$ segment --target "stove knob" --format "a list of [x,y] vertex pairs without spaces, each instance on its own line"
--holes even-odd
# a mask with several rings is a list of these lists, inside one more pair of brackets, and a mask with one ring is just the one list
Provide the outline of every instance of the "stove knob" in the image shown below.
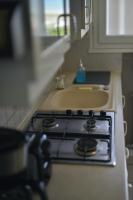
[[82,114],[83,116],[83,111],[81,110],[77,110],[77,115],[81,116]]
[[45,140],[41,143],[41,147],[43,151],[48,150],[50,146],[50,142],[47,138],[47,140]]
[[105,115],[106,117],[106,112],[104,111],[100,111],[100,116],[104,117]]
[[89,111],[89,116],[92,117],[94,116],[94,111],[92,110]]
[[51,177],[52,171],[52,165],[50,161],[48,162],[44,162],[43,167],[43,176],[45,184],[47,185]]
[[66,110],[66,115],[72,115],[72,110]]
[[40,140],[40,144],[41,148],[43,151],[44,153],[46,150],[46,153],[49,148],[50,146],[50,141],[48,140],[46,135],[43,135]]
[[41,143],[41,148],[43,155],[44,160],[49,160],[50,156],[49,147],[50,149],[50,141],[48,140],[44,140],[46,141],[43,141],[42,145]]

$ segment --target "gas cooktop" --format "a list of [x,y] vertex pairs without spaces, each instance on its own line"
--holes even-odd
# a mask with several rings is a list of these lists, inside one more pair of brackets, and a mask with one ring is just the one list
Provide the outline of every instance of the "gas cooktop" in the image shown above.
[[115,112],[107,112],[103,111],[99,112],[78,110],[78,111],[67,110],[64,112],[36,112],[33,116],[28,126],[26,131],[33,133],[43,133],[47,138],[49,142],[48,149],[50,156],[51,161],[54,163],[63,163],[82,164],[104,165],[113,166],[116,164],[115,159],[115,155],[114,124],[114,120]]

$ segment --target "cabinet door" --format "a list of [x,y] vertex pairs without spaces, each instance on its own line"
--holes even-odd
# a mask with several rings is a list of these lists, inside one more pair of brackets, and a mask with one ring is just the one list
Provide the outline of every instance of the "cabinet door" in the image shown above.
[[[51,30],[49,30],[45,24],[47,22],[46,19],[45,7],[44,4],[46,1],[42,0],[28,0],[30,1],[25,0],[26,4],[27,15],[25,16],[25,8],[22,13],[25,17],[25,21],[28,22],[27,26],[24,33],[24,37],[28,33],[29,39],[27,42],[28,45],[30,40],[31,42],[30,47],[26,49],[28,53],[27,52],[26,56],[18,60],[10,59],[11,60],[3,59],[0,60],[0,92],[1,90],[0,99],[0,105],[10,105],[19,106],[32,105],[36,103],[41,96],[45,89],[47,88],[48,84],[52,79],[61,65],[63,64],[64,60],[64,56],[65,52],[69,49],[70,45],[66,37],[68,36],[61,35],[60,38],[56,35],[57,36],[52,36]],[[52,8],[59,14],[57,10],[58,6],[57,4],[57,8],[54,6]],[[53,0],[49,0],[49,4],[54,5]],[[60,1],[63,8],[63,0],[56,1],[56,3]],[[52,28],[58,24],[53,23]],[[59,38],[59,40],[53,39],[55,37]],[[48,35],[48,30],[51,34]],[[21,22],[19,25],[21,26]]]
[[91,34],[90,33],[91,38],[90,51],[93,52],[132,52],[133,46],[133,27],[132,23],[133,13],[132,11],[133,7],[133,1],[129,0],[121,0],[117,1],[113,0],[109,1],[109,0],[96,0],[92,2],[93,15],[92,19]]

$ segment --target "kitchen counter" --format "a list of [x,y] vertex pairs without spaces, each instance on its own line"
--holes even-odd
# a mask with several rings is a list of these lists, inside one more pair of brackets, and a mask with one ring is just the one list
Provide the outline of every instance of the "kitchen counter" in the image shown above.
[[[116,73],[111,72],[111,74],[110,81],[108,85],[96,84],[95,85],[91,84],[74,84],[73,82],[75,78],[75,72],[64,72],[66,78],[65,79],[65,89],[61,89],[61,90],[55,88],[48,96],[44,102],[41,105],[39,109],[42,110],[49,111],[53,110],[54,111],[65,111],[67,108],[67,106],[63,106],[61,107],[59,103],[58,105],[58,100],[61,102],[61,101],[66,102],[65,104],[67,105],[69,101],[69,105],[71,106],[71,100],[68,99],[70,98],[66,95],[65,91],[71,90],[71,92],[75,91],[77,90],[82,92],[82,94],[77,97],[71,97],[76,99],[79,98],[86,98],[85,94],[87,94],[89,90],[89,89],[95,92],[96,90],[99,91],[105,92],[105,94],[109,94],[108,99],[106,104],[102,106],[93,108],[91,107],[90,109],[87,105],[88,102],[86,100],[85,107],[79,106],[77,107],[79,108],[74,107],[70,108],[70,107],[67,109],[78,110],[78,109],[87,110],[93,109],[96,111],[106,110],[107,111],[115,111],[116,109],[116,103],[115,98],[116,94],[115,83],[115,77]],[[95,100],[96,99],[92,99],[91,101],[92,106]],[[65,98],[60,100],[59,99],[61,97],[62,98],[65,94]],[[87,91],[87,93],[85,93],[82,91]],[[100,98],[100,96],[99,96],[95,98]],[[92,96],[87,97],[90,99],[90,97]],[[104,89],[105,88],[107,89]]]
[[[125,152],[125,143],[124,136],[123,117],[122,99],[121,80],[121,74],[117,72],[114,75],[113,83],[115,87],[116,108],[115,109],[115,144],[116,162],[116,166],[112,167],[113,166],[105,166],[85,165],[63,164],[53,164],[53,170],[52,177],[48,186],[48,190],[49,200],[108,200],[128,200],[128,189],[127,174],[127,170]],[[50,110],[50,107],[46,101],[40,106],[39,110]],[[66,86],[73,80],[73,75],[69,75],[69,79],[66,79]],[[66,76],[67,77],[68,73]]]

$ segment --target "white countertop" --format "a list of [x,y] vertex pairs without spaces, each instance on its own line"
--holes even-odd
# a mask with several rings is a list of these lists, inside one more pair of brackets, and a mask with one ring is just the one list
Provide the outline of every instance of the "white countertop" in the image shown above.
[[128,200],[128,190],[127,175],[127,171],[125,153],[125,147],[124,134],[123,121],[122,100],[121,85],[121,81],[120,72],[115,74],[116,97],[116,101],[115,125],[115,143],[116,163],[116,167],[108,166],[81,165],[67,164],[53,164],[53,169],[52,176],[47,189],[49,200]]

